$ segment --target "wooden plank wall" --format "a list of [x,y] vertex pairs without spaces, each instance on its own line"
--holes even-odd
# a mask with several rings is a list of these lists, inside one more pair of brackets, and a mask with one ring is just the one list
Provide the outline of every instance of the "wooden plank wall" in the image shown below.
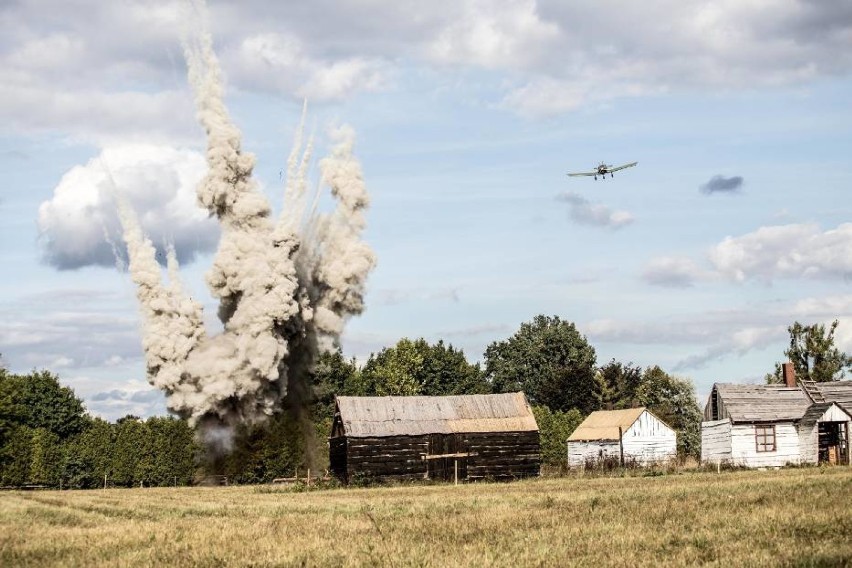
[[498,479],[510,479],[527,477],[539,475],[541,458],[539,432],[534,432],[476,433],[469,433],[464,435],[467,448],[469,452],[478,454],[469,458],[467,469],[468,479],[472,480],[489,478]]
[[591,441],[587,442],[575,441],[568,441],[568,463],[569,467],[581,467],[585,466],[587,462],[596,462],[602,459],[620,459],[620,446],[618,441]]
[[368,478],[423,479],[426,473],[426,462],[420,457],[428,452],[429,435],[408,436],[349,438],[347,445],[347,475],[349,482],[355,477],[361,476]]
[[[429,435],[359,438],[348,438],[345,448],[346,479],[350,482],[358,477],[384,479],[424,479],[427,473],[427,463],[421,457],[429,452]],[[512,479],[539,475],[540,468],[540,445],[538,432],[470,433],[461,434],[463,441],[460,445],[464,451],[478,454],[467,458],[466,474],[468,479]],[[466,469],[462,467],[459,471],[463,475]],[[329,448],[335,447],[333,441]]]
[[632,461],[640,465],[645,466],[660,462],[664,462],[675,458],[677,451],[676,432],[670,428],[646,410],[639,417],[623,434],[623,449],[626,462]]
[[735,464],[750,467],[779,467],[788,464],[799,464],[801,459],[799,434],[793,423],[789,422],[775,423],[776,439],[776,450],[772,452],[756,452],[755,426],[751,424],[735,424],[731,430],[731,461]]
[[731,462],[731,422],[727,419],[714,421],[706,421],[701,423],[701,463],[726,463]]

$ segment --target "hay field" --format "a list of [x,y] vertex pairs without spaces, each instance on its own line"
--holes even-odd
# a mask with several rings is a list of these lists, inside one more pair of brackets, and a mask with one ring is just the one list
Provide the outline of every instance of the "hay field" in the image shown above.
[[852,468],[841,467],[757,472],[690,473],[656,477],[534,479],[515,483],[316,490],[303,492],[276,486],[92,490],[0,493],[0,565],[5,566],[188,566],[598,566],[707,564],[721,566],[852,566]]

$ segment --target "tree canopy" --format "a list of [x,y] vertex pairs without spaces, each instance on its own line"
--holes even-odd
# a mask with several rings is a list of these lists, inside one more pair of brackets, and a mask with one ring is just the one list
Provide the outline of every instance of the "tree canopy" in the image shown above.
[[[838,320],[834,320],[827,330],[824,324],[803,325],[797,321],[787,329],[790,337],[789,347],[784,352],[785,357],[793,364],[797,379],[825,382],[839,380],[844,377],[847,370],[852,370],[852,356],[845,354],[834,343],[836,330],[839,324]],[[783,383],[782,367],[780,363],[776,363],[774,372],[766,375],[766,383]]]
[[479,367],[468,362],[462,350],[457,349],[440,341],[433,345],[421,338],[414,341],[403,337],[395,346],[383,349],[376,355],[371,355],[361,371],[362,395],[423,395],[434,396],[460,394],[481,394],[490,392],[490,387],[485,380]]
[[518,331],[508,340],[491,343],[485,351],[485,375],[495,392],[506,392],[521,391],[525,392],[531,404],[546,406],[552,410],[567,411],[574,408],[586,414],[597,408],[595,368],[596,360],[595,350],[579,332],[573,323],[561,319],[557,316],[549,317],[540,314],[530,322],[523,323]]

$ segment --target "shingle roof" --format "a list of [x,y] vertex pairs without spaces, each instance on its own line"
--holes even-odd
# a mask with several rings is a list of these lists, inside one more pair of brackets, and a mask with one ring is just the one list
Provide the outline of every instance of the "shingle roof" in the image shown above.
[[633,424],[646,409],[644,406],[630,409],[605,411],[594,411],[579,425],[569,437],[568,441],[619,440],[619,426],[624,433]]
[[[806,393],[800,387],[789,387],[785,385],[735,384],[718,383],[714,386],[728,414],[733,422],[761,422],[798,421],[802,419],[813,403]],[[843,403],[847,400],[852,404],[852,381],[838,381],[831,383],[816,383],[826,402],[837,402],[846,407],[852,405]]]
[[359,397],[337,396],[337,403],[345,435],[352,437],[381,437],[407,435],[440,434],[471,432],[508,432],[537,431],[538,427],[531,409],[523,393],[481,395]]
[[836,402],[846,409],[852,409],[852,380],[845,380],[843,381],[837,381],[821,383],[815,383],[816,387],[827,401],[831,401]]

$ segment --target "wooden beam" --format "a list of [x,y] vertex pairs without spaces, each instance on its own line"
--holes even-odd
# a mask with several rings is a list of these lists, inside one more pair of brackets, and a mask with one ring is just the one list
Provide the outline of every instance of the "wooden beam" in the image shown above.
[[421,460],[428,460],[450,458],[458,458],[474,456],[479,455],[476,453],[471,453],[459,453],[437,454],[425,454],[421,455]]

